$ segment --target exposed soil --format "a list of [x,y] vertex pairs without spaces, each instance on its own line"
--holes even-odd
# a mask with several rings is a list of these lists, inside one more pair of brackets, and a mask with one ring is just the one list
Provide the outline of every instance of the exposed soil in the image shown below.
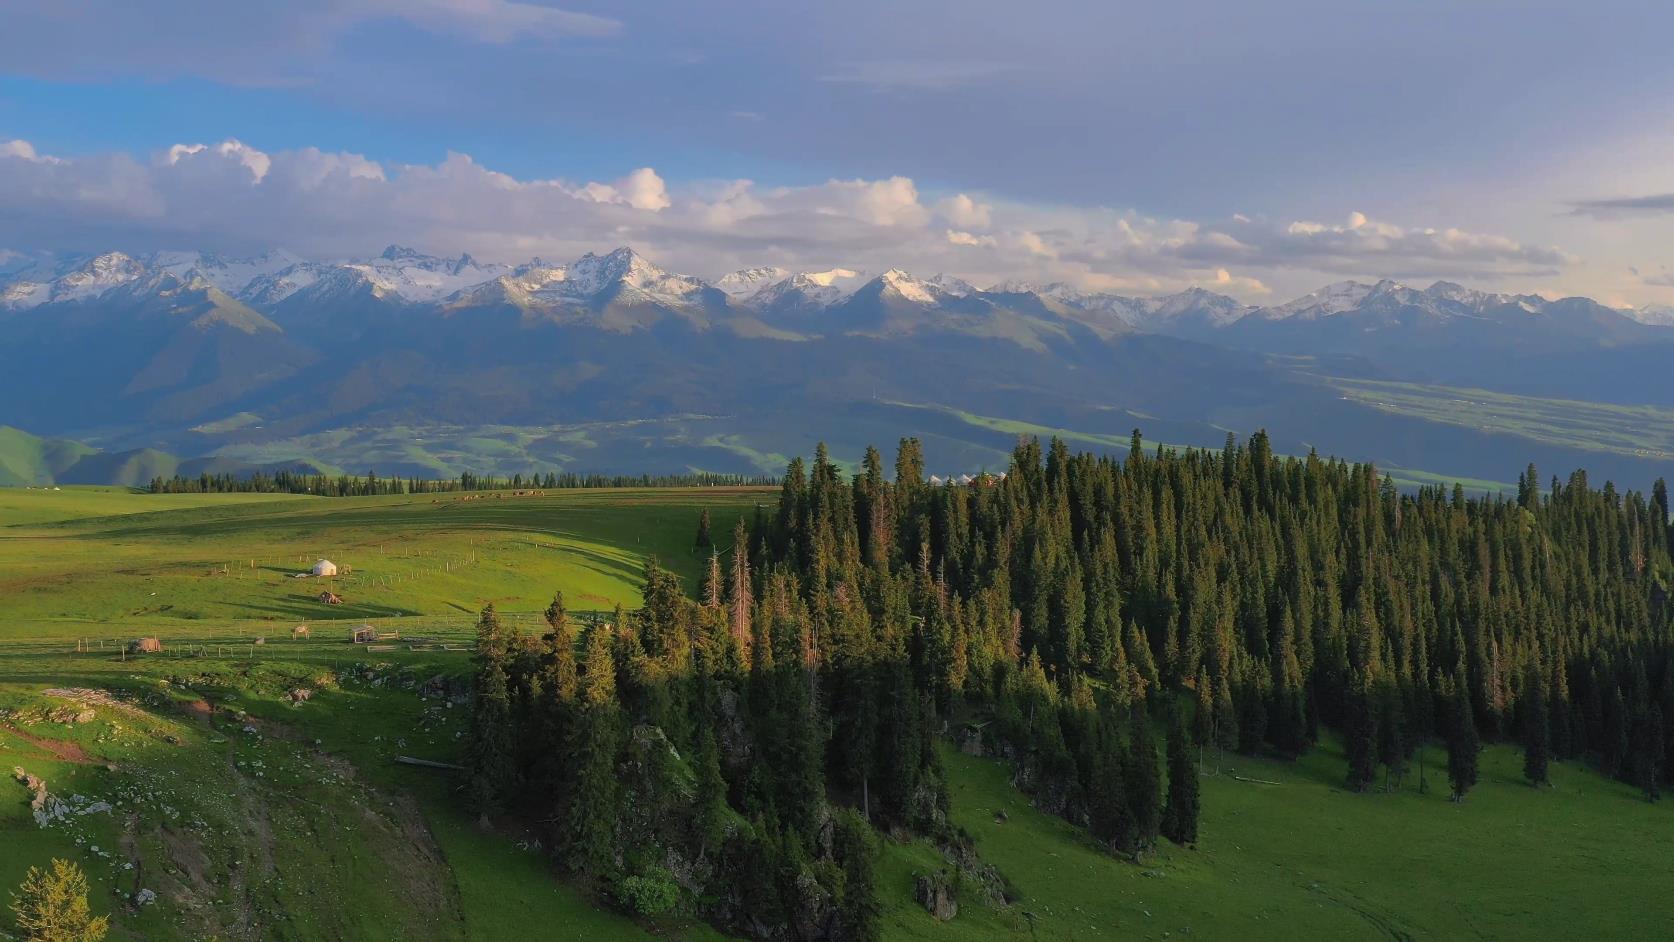
[[3,725],[6,730],[38,748],[51,754],[58,760],[75,764],[93,764],[100,761],[78,744],[73,742],[42,737],[25,731],[8,723]]

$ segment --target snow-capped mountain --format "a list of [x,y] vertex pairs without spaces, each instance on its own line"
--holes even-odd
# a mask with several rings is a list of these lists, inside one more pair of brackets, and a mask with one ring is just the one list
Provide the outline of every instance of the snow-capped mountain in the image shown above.
[[782,281],[791,274],[786,270],[775,266],[742,269],[723,276],[715,282],[715,286],[734,299],[740,300],[748,298],[767,287]]
[[1647,305],[1636,308],[1621,309],[1623,314],[1639,323],[1651,326],[1674,327],[1674,306]]
[[238,293],[257,278],[273,274],[302,263],[303,259],[281,249],[267,252],[251,258],[228,258],[214,254],[194,252],[161,252],[146,258],[145,267],[152,271],[165,271],[184,279],[200,277],[224,292],[232,294]]
[[1270,319],[1282,319],[1287,318],[1310,319],[1338,314],[1358,307],[1372,292],[1375,286],[1355,281],[1343,281],[1328,285],[1286,303],[1261,310],[1261,316]]
[[776,316],[816,313],[842,300],[865,283],[869,277],[866,273],[848,268],[835,268],[822,271],[794,273],[759,288],[750,294],[736,297],[737,303],[758,313]]
[[571,306],[596,307],[608,304],[643,304],[682,308],[702,305],[725,294],[699,279],[662,270],[626,246],[601,256],[589,253],[569,264],[550,265],[539,258],[459,294],[452,301],[454,307],[501,301],[525,308]]
[[1551,303],[1538,296],[1484,292],[1441,280],[1421,290],[1395,281],[1334,283],[1284,303],[1259,308],[1199,287],[1155,298],[1087,291],[1062,283],[1001,282],[983,290],[948,274],[919,277],[897,267],[874,277],[851,267],[791,272],[773,265],[744,269],[711,281],[666,271],[628,247],[556,264],[537,258],[516,266],[480,262],[467,255],[446,259],[394,244],[374,258],[306,261],[279,249],[246,259],[191,251],[158,252],[141,258],[120,252],[67,258],[9,253],[0,280],[0,312],[20,312],[48,305],[90,302],[155,274],[169,274],[184,284],[203,283],[282,325],[370,322],[365,313],[378,309],[392,316],[425,305],[451,313],[500,304],[560,322],[589,322],[636,330],[671,312],[703,328],[729,320],[798,333],[913,332],[919,327],[1030,338],[1031,344],[1055,330],[1091,329],[1100,339],[1137,331],[1281,352],[1351,352],[1390,332],[1424,332],[1426,344],[1464,322],[1559,335],[1632,340],[1640,330],[1674,328],[1674,307],[1613,310],[1580,298]]
[[13,310],[26,310],[43,304],[80,301],[96,298],[107,292],[137,279],[145,273],[146,267],[139,261],[121,252],[111,252],[88,259],[84,264],[64,272],[49,280],[34,280],[40,277],[36,270],[10,281],[0,288],[0,307]]

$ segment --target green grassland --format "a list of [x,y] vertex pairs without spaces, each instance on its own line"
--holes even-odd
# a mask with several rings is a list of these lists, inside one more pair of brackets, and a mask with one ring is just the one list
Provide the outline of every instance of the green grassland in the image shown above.
[[1674,459],[1674,408],[1646,405],[1627,405],[1523,396],[1486,390],[1396,382],[1332,378],[1329,382],[1349,397],[1380,410],[1419,417],[1426,420],[1496,434],[1511,435],[1541,443],[1660,461]]
[[[62,636],[114,623],[131,632],[148,631],[285,628],[317,619],[359,620],[470,618],[488,601],[512,615],[538,613],[561,588],[574,609],[608,609],[618,602],[635,605],[643,560],[652,555],[685,578],[694,592],[703,556],[692,547],[700,511],[710,509],[717,540],[728,541],[735,520],[776,499],[770,491],[742,488],[619,491],[570,489],[532,497],[503,492],[339,499],[266,495],[127,495],[108,489],[67,488],[61,491],[0,489],[0,594],[8,603],[0,637]],[[331,579],[298,579],[320,557],[353,571]],[[316,598],[327,588],[345,599],[343,605],[323,605]]]
[[[488,599],[526,625],[558,588],[580,609],[636,603],[639,566],[654,553],[694,587],[703,558],[690,547],[699,511],[710,509],[718,538],[771,492],[717,488],[556,492],[543,497],[279,498],[250,495],[137,495],[109,489],[0,490],[0,798],[0,885],[15,887],[27,865],[66,855],[88,869],[96,910],[114,915],[114,938],[709,939],[713,931],[684,921],[636,925],[563,881],[525,833],[481,830],[462,810],[452,773],[394,763],[397,756],[456,761],[467,722],[463,706],[422,690],[425,680],[462,676],[468,654],[409,645],[411,640],[465,641],[477,608]],[[1190,850],[1166,844],[1137,864],[1098,852],[1075,827],[1031,809],[999,762],[944,749],[954,818],[1017,893],[1008,907],[965,894],[955,920],[939,924],[911,899],[913,875],[945,865],[929,843],[886,841],[879,872],[886,939],[1370,939],[1658,937],[1674,918],[1674,901],[1663,889],[1674,806],[1646,804],[1630,789],[1573,764],[1554,765],[1550,790],[1523,785],[1517,751],[1499,745],[1484,751],[1481,783],[1461,805],[1446,800],[1439,748],[1427,751],[1430,791],[1420,794],[1416,771],[1398,792],[1357,795],[1342,791],[1343,755],[1330,743],[1296,763],[1227,756],[1203,781],[1202,842]],[[73,808],[65,820],[37,827],[13,766],[44,778]],[[345,606],[315,603],[321,580],[291,578],[319,554],[355,569],[333,583]],[[93,703],[94,719],[74,723],[50,687],[113,691],[120,704]],[[342,628],[368,619],[402,631],[404,641],[372,650],[341,641]],[[144,633],[163,637],[165,653],[124,659],[113,642]],[[305,620],[314,638],[291,641],[288,628]],[[159,894],[154,905],[129,902],[141,887]],[[299,704],[284,695],[302,686],[314,694]]]

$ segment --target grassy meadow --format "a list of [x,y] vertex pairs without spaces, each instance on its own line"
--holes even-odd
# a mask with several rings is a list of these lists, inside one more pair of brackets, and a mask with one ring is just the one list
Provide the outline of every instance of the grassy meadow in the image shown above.
[[[15,887],[28,865],[67,855],[88,870],[95,910],[113,915],[113,939],[545,939],[716,938],[705,925],[632,923],[563,881],[527,834],[483,831],[462,809],[453,773],[395,763],[396,756],[456,762],[467,722],[460,695],[467,653],[408,647],[413,638],[462,640],[486,600],[527,625],[560,588],[578,610],[636,604],[640,565],[653,553],[695,589],[703,557],[691,549],[699,512],[707,507],[724,550],[733,521],[774,498],[760,489],[557,491],[540,498],[437,496],[340,499],[246,495],[139,495],[111,489],[0,490],[0,842],[0,886]],[[1633,790],[1573,764],[1553,765],[1551,790],[1523,785],[1518,752],[1499,745],[1484,751],[1481,783],[1461,805],[1447,801],[1439,748],[1427,750],[1429,792],[1419,792],[1417,770],[1398,791],[1358,796],[1342,791],[1343,755],[1330,743],[1295,763],[1226,756],[1203,781],[1202,841],[1192,850],[1165,845],[1137,865],[1098,852],[1075,827],[1031,809],[1000,763],[944,748],[955,821],[1017,892],[1013,904],[999,908],[967,894],[954,921],[938,924],[912,898],[913,875],[943,866],[940,852],[925,842],[887,842],[879,871],[886,939],[1478,939],[1659,937],[1674,920],[1674,901],[1664,891],[1674,806],[1645,804]],[[14,766],[40,777],[66,804],[63,819],[38,827]],[[371,649],[344,642],[346,627],[367,621],[403,632],[403,642]],[[164,639],[164,653],[123,659],[115,642],[148,633]],[[354,570],[334,580],[294,579],[320,555]],[[314,598],[328,584],[347,601],[327,607]],[[291,641],[289,628],[306,622],[314,635]],[[131,902],[141,888],[157,893],[155,904]]]

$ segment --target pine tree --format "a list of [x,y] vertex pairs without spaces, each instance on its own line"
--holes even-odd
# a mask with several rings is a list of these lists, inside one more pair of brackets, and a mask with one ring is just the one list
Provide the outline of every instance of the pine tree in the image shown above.
[[507,677],[508,639],[493,605],[489,604],[482,610],[477,631],[476,672],[473,693],[472,724],[468,750],[472,803],[485,824],[489,815],[503,808],[514,785],[516,737]]
[[1376,693],[1367,677],[1361,674],[1353,681],[1347,702],[1347,720],[1344,732],[1348,764],[1347,785],[1353,791],[1362,792],[1367,790],[1375,780],[1378,757],[1378,733],[1377,706],[1374,699]]
[[877,841],[871,828],[860,816],[851,810],[843,810],[834,816],[831,854],[843,873],[841,896],[837,906],[838,930],[833,937],[856,942],[873,942],[880,937],[881,906],[877,894],[876,861],[878,854]]
[[606,877],[615,870],[617,857],[616,832],[618,786],[616,762],[621,740],[620,719],[616,683],[616,666],[612,655],[613,631],[606,623],[592,625],[586,637],[578,716],[571,748],[576,768],[575,784],[565,821],[567,860],[576,871],[589,876]]
[[713,543],[711,532],[711,518],[709,510],[705,508],[701,512],[694,544],[697,549],[704,549],[712,547]]
[[1525,688],[1523,706],[1523,716],[1524,776],[1533,786],[1548,785],[1548,767],[1551,754],[1551,722],[1545,691],[1545,680],[1542,672],[1537,669],[1531,669]]
[[1136,849],[1141,851],[1153,845],[1159,833],[1161,813],[1161,779],[1157,752],[1149,718],[1142,702],[1134,707],[1131,718],[1128,747],[1125,754],[1128,760],[1124,775],[1124,782],[1129,810],[1133,820]]
[[1193,762],[1187,730],[1179,709],[1170,710],[1171,716],[1167,747],[1169,787],[1161,827],[1163,836],[1181,846],[1196,842],[1200,801],[1198,771]]
[[91,915],[86,877],[80,867],[68,860],[54,859],[46,872],[32,865],[10,903],[18,927],[27,942],[101,942],[109,931],[108,917]]
[[1659,704],[1651,702],[1637,724],[1638,740],[1635,750],[1635,771],[1637,782],[1648,801],[1657,801],[1660,796],[1659,785],[1665,759],[1664,718]]
[[740,518],[734,527],[734,541],[728,598],[731,636],[744,668],[748,669],[753,646],[752,611],[754,604],[748,546],[749,536],[744,520]]
[[1462,802],[1466,794],[1477,782],[1479,742],[1471,705],[1471,696],[1460,679],[1464,673],[1462,666],[1449,686],[1450,713],[1447,737],[1448,773],[1452,791],[1452,801]]

